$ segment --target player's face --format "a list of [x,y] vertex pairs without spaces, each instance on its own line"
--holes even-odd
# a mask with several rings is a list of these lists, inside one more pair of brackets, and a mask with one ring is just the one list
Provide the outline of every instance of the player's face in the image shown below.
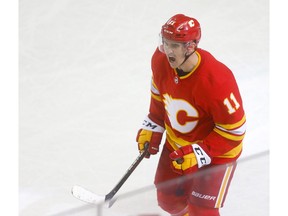
[[183,43],[173,41],[163,38],[163,45],[164,51],[166,55],[170,65],[172,68],[176,68],[180,66],[183,62],[185,58],[185,54],[187,51],[187,49]]

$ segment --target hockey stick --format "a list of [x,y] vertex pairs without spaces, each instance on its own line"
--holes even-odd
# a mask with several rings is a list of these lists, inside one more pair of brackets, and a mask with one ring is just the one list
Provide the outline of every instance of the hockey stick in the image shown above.
[[108,194],[104,195],[98,195],[80,186],[76,185],[73,186],[71,191],[73,196],[82,201],[92,204],[102,204],[106,202],[108,203],[108,207],[111,207],[113,204],[112,199],[118,191],[126,181],[146,155],[148,151],[148,143],[145,143],[144,151],[141,152],[132,164],[128,169],[124,175],[116,185]]

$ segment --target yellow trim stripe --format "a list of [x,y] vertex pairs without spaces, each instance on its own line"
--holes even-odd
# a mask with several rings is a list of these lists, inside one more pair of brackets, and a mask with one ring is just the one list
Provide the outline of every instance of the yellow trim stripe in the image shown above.
[[220,191],[219,189],[219,194],[218,194],[215,206],[215,208],[220,208],[223,201],[224,196],[226,191],[230,176],[231,176],[231,172],[232,172],[233,165],[231,165],[227,167],[226,170],[223,180],[221,184]]
[[[201,62],[201,56],[196,50],[195,54],[196,53],[198,57],[198,61],[196,65],[187,75],[179,77],[180,79],[184,79],[188,77],[192,74],[193,74],[193,72],[197,69]],[[177,73],[176,69],[175,68],[174,71],[176,75]]]
[[245,123],[246,119],[246,118],[245,114],[242,119],[236,123],[232,124],[221,124],[217,123],[215,124],[225,129],[230,130],[237,128],[241,126]]
[[176,145],[175,141],[174,143],[173,141],[170,137],[168,133],[166,137],[167,139],[167,140],[171,147],[175,150],[179,149],[180,148]]
[[227,139],[235,141],[240,141],[244,139],[245,134],[244,134],[240,136],[232,135],[223,131],[219,130],[221,129],[216,128],[212,129],[221,136]]
[[153,86],[157,89],[158,89],[152,77],[152,81],[151,81]]
[[162,102],[161,97],[161,96],[156,95],[152,93],[151,92],[151,97],[156,100],[160,102]]
[[188,213],[189,206],[187,205],[186,207],[179,212],[174,214],[171,214],[171,216],[179,216],[180,215],[185,216],[189,216],[189,211]]
[[154,82],[153,78],[151,81],[151,90],[154,94],[159,95],[159,91],[158,88]]
[[240,144],[231,150],[220,156],[215,156],[218,158],[233,158],[237,156],[241,153],[243,144],[242,141]]
[[[169,142],[172,146],[173,144],[172,143],[177,143],[178,145],[183,146],[190,144],[192,143],[176,136],[172,129],[166,124],[165,123],[165,127],[167,134],[167,138],[168,136],[171,141],[171,143],[170,142]],[[173,146],[171,147],[175,148]],[[178,146],[177,149],[179,148]]]

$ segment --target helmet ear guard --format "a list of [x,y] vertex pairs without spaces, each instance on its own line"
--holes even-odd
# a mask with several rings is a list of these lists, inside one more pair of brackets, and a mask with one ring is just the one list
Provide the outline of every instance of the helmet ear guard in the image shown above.
[[[190,41],[186,43],[185,42],[185,46],[188,50],[188,48],[192,48],[196,49],[197,47],[197,42],[195,41]],[[194,47],[193,48],[193,46],[194,46]]]

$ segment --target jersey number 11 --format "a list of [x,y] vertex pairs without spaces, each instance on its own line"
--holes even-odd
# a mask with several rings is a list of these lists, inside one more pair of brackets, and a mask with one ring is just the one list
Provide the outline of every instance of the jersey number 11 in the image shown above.
[[[228,109],[228,113],[231,114],[235,112],[236,112],[236,111],[240,106],[233,93],[230,94],[230,100],[229,98],[225,98],[224,100],[224,104],[227,108]],[[233,106],[232,104],[233,102]]]

